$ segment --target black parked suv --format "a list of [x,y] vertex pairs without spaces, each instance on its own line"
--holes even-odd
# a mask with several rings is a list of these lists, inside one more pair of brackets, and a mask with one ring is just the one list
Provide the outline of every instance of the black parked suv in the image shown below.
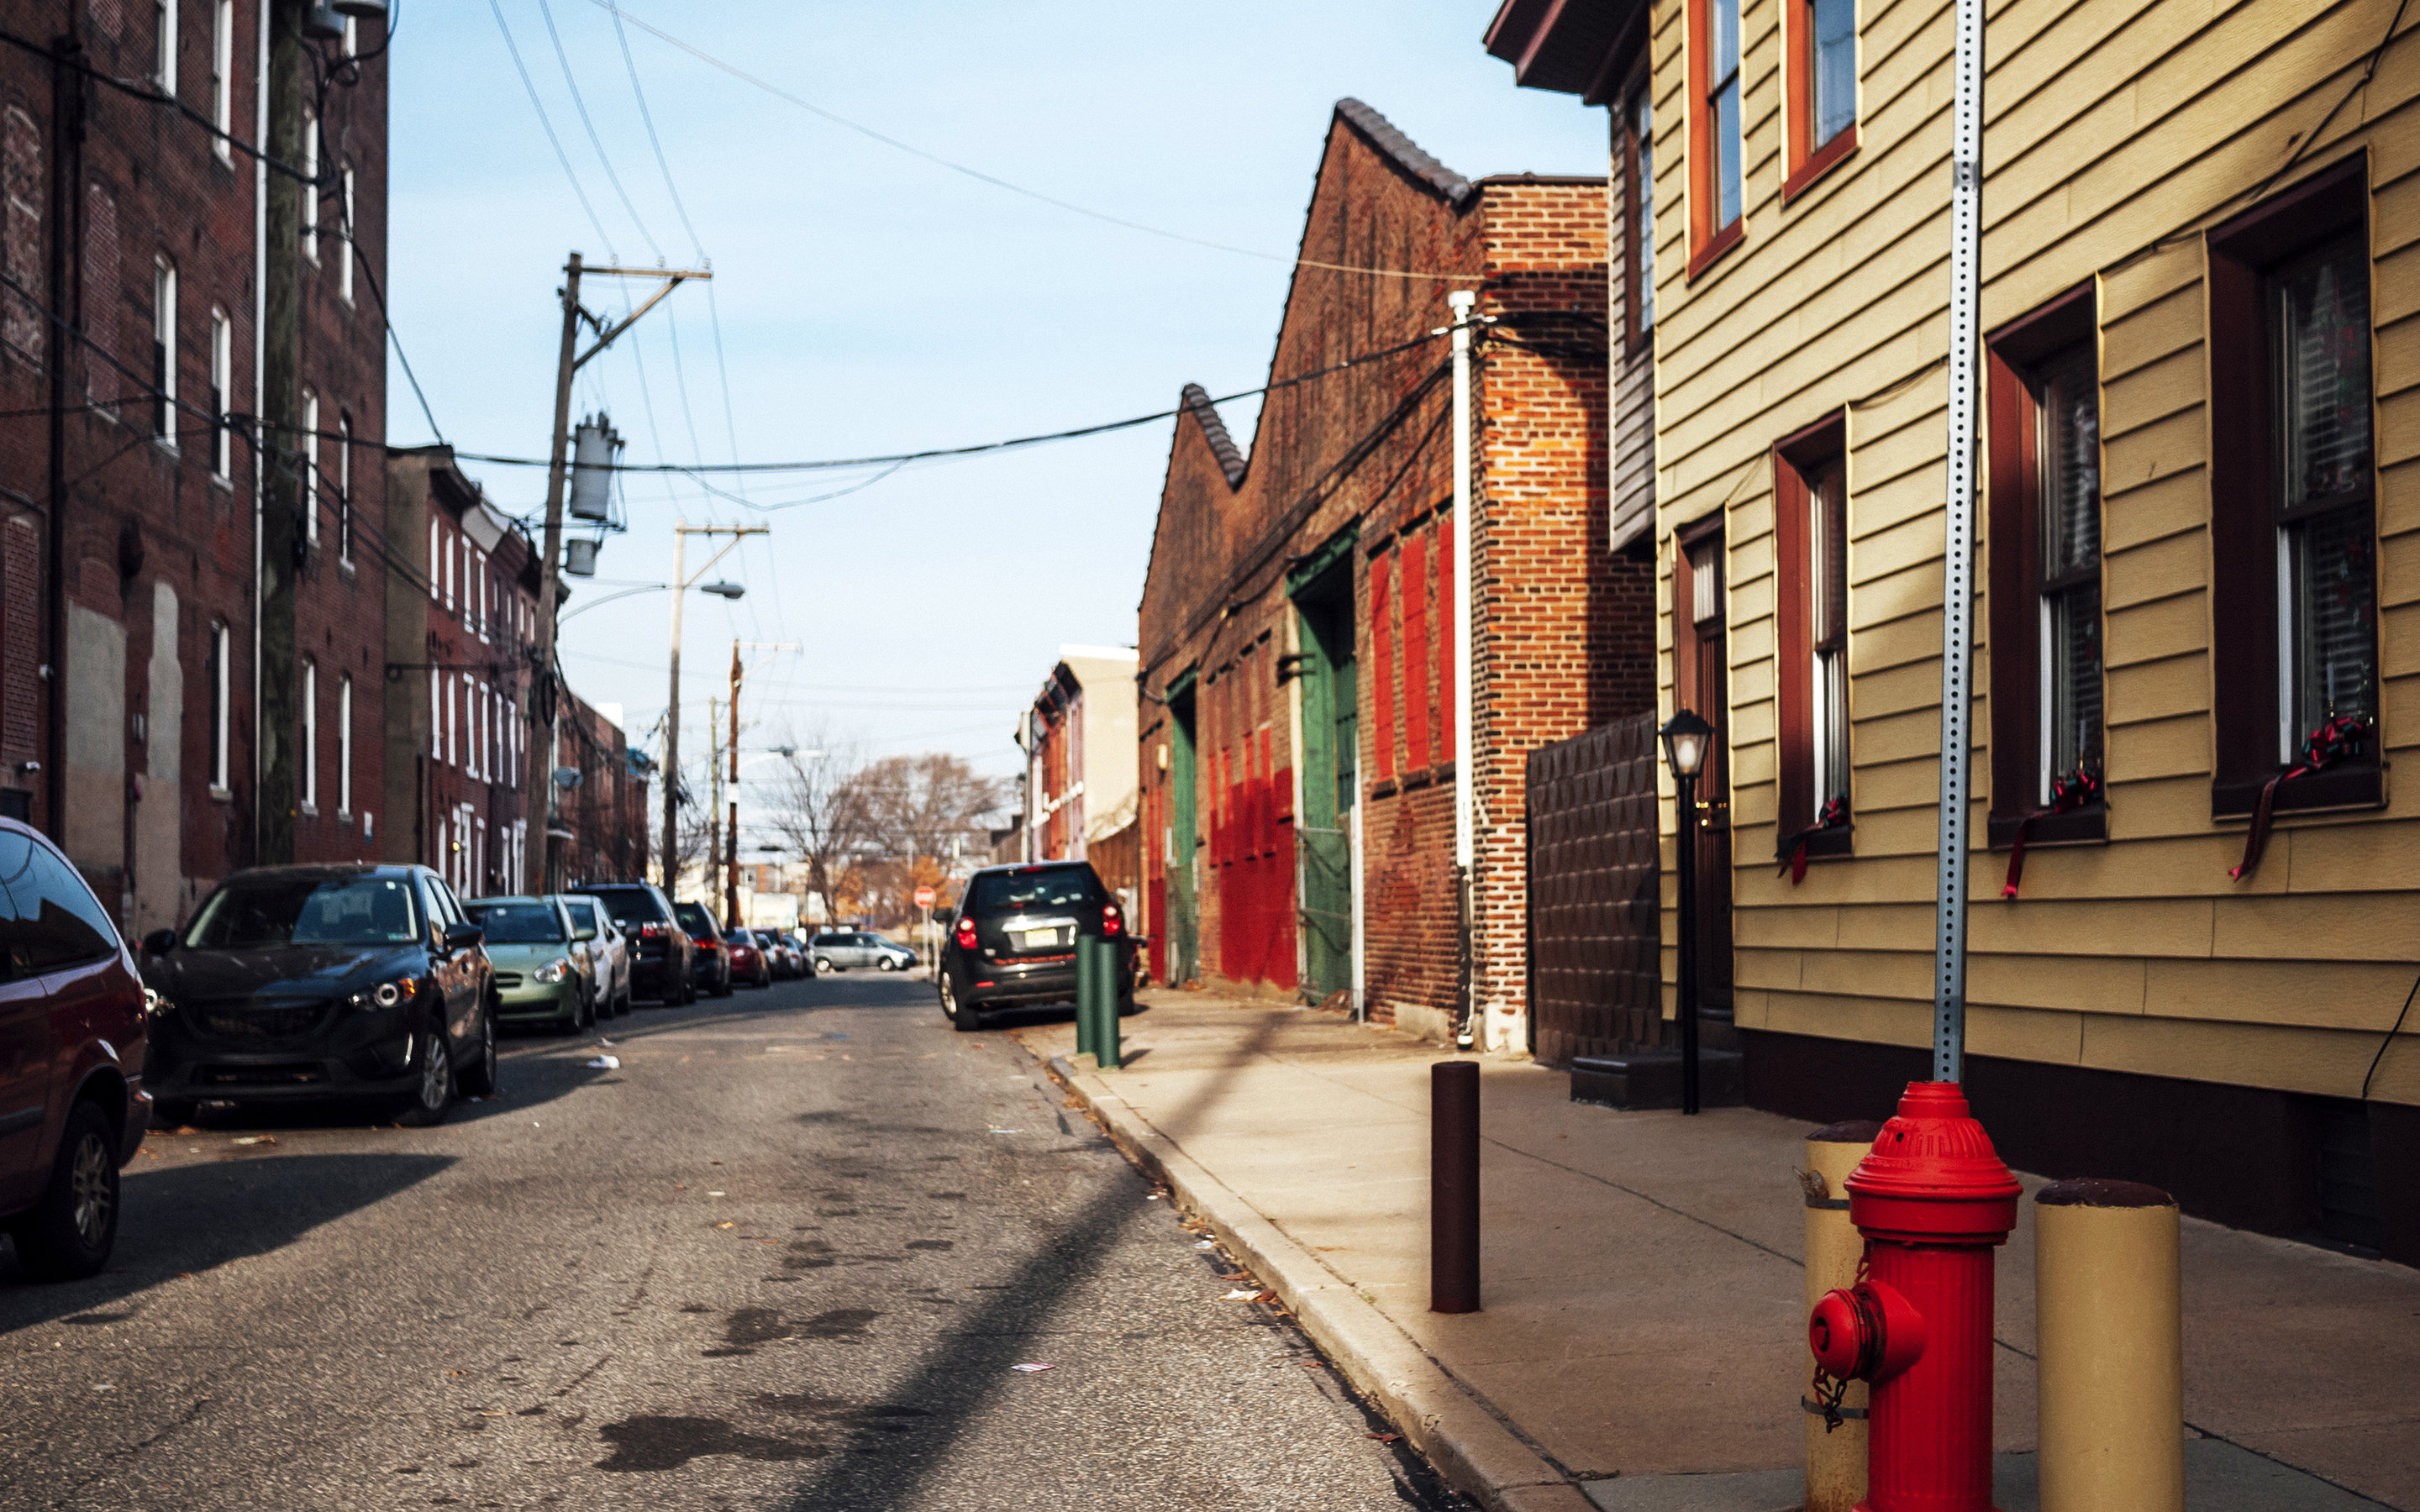
[[264,868],[237,872],[212,891],[181,931],[160,930],[145,938],[144,981],[156,994],[147,1078],[160,1114],[175,1123],[191,1119],[199,1102],[285,1103],[341,1097],[393,1098],[403,1104],[397,1121],[421,1127],[442,1122],[459,1090],[488,1096],[497,1088],[496,991],[480,928],[468,920],[449,887],[422,866],[349,864]]
[[710,910],[697,902],[684,901],[674,904],[675,913],[696,943],[696,955],[692,974],[693,992],[703,991],[720,998],[729,998],[734,993],[732,962],[723,935]]
[[634,995],[649,995],[669,1007],[695,1001],[693,972],[697,948],[671,903],[656,886],[643,882],[582,884],[568,890],[597,899],[630,940],[630,990]]
[[942,948],[937,980],[942,1011],[961,1032],[978,1030],[985,1008],[1073,1001],[1077,992],[1075,941],[1080,935],[1103,937],[1118,942],[1120,1012],[1131,1011],[1134,952],[1121,907],[1086,861],[987,868],[972,874]]
[[48,841],[23,824],[0,819],[0,1221],[13,1239],[20,1266],[37,1279],[70,1279],[97,1273],[110,1257],[118,1225],[121,1166],[136,1153],[153,1112],[145,1085],[147,1013],[136,965],[104,909],[72,866]]

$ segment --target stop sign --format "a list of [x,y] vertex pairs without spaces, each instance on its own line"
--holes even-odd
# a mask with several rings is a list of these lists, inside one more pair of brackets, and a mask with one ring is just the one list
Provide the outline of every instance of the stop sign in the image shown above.
[[914,890],[913,897],[916,907],[928,908],[933,904],[936,896],[935,889],[930,887],[919,887]]

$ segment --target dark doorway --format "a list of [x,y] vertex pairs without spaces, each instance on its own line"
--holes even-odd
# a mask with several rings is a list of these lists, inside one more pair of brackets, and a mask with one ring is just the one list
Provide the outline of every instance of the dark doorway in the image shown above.
[[1171,730],[1171,809],[1169,851],[1163,861],[1166,872],[1169,980],[1180,984],[1199,976],[1197,783],[1196,711],[1193,685],[1188,673],[1182,689],[1169,699]]
[[1697,949],[1701,1031],[1708,1048],[1734,1049],[1731,866],[1728,756],[1728,673],[1723,535],[1718,518],[1680,534],[1673,601],[1676,697],[1712,724],[1715,733],[1697,786],[1698,851]]

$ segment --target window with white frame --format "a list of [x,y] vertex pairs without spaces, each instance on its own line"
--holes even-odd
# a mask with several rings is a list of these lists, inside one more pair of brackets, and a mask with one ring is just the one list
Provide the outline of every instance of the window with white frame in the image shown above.
[[318,790],[317,758],[317,670],[315,661],[304,659],[301,671],[301,798],[302,810],[307,814],[316,813]]
[[336,710],[336,779],[338,811],[340,816],[349,815],[352,809],[352,702],[353,684],[349,674],[340,676]]
[[355,172],[349,165],[340,172],[340,208],[341,213],[338,283],[340,298],[349,302],[354,299],[355,197]]
[[231,660],[232,641],[230,627],[223,623],[213,623],[209,631],[205,670],[209,692],[209,786],[224,794],[229,786]]
[[349,563],[352,561],[352,503],[350,493],[352,448],[352,429],[349,414],[340,410],[337,423],[336,482],[337,549],[340,560]]
[[441,560],[442,534],[440,523],[432,517],[428,528],[428,551],[427,561],[428,590],[432,603],[442,603],[442,572]]
[[155,435],[174,444],[177,435],[176,387],[177,366],[176,332],[177,311],[177,270],[174,263],[163,254],[155,258],[153,376]]
[[213,139],[213,151],[223,162],[232,162],[231,136],[233,121],[234,25],[234,0],[214,0],[211,48],[211,121],[219,134]]
[[223,308],[213,307],[210,316],[209,393],[211,471],[221,481],[232,479],[232,440],[226,406],[232,388],[232,335],[230,319]]
[[154,77],[163,94],[175,96],[178,85],[178,0],[155,0],[156,41]]
[[318,259],[319,175],[320,160],[318,123],[314,116],[306,110],[302,123],[302,166],[304,182],[299,187],[302,196],[301,239],[303,255],[316,263]]
[[301,458],[302,497],[307,539],[316,547],[320,535],[319,465],[319,400],[315,391],[306,388],[302,393],[299,447]]

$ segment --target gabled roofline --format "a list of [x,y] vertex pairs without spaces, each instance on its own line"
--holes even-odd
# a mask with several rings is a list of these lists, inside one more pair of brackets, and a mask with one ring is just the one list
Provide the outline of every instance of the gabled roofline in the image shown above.
[[1380,113],[1355,98],[1348,97],[1339,100],[1334,108],[1334,116],[1348,123],[1376,149],[1455,207],[1466,205],[1476,190],[1470,180],[1450,169],[1417,145]]
[[1201,384],[1188,382],[1181,391],[1181,407],[1194,418],[1202,429],[1205,440],[1232,488],[1240,486],[1247,471],[1247,460],[1232,438],[1206,390]]

